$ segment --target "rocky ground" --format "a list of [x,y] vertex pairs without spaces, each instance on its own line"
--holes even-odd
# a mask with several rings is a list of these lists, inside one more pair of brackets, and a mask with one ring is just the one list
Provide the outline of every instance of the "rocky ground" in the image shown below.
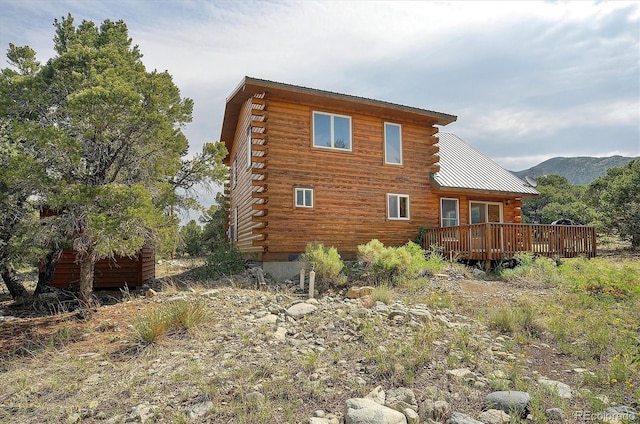
[[[177,274],[165,279],[164,284],[135,293],[102,294],[104,306],[88,317],[65,311],[62,302],[47,307],[60,313],[51,315],[3,302],[0,312],[0,422],[23,423],[121,423],[125,422],[260,423],[447,423],[571,422],[637,420],[636,405],[613,404],[605,394],[584,389],[583,383],[594,370],[587,365],[560,353],[550,336],[543,332],[529,340],[491,330],[483,316],[489,308],[533,296],[550,297],[553,289],[485,280],[453,270],[425,278],[420,286],[392,289],[386,303],[375,299],[367,289],[340,290],[310,299],[293,284],[270,284],[266,290],[256,290],[250,277],[223,280],[214,284],[193,283]],[[130,329],[134,318],[149,309],[179,300],[204,303],[208,319],[193,331],[169,335],[148,348],[134,344]],[[604,411],[596,416],[586,398],[600,395]]]

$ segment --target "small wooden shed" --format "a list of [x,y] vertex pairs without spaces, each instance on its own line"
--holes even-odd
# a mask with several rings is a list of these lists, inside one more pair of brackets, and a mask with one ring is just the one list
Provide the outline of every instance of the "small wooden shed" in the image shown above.
[[[96,263],[94,274],[94,289],[105,288],[132,287],[138,287],[155,278],[155,250],[145,244],[135,257],[117,257],[113,259],[102,259]],[[62,253],[51,283],[53,287],[66,289],[79,287],[80,265],[76,263],[76,253],[71,249],[64,249]]]

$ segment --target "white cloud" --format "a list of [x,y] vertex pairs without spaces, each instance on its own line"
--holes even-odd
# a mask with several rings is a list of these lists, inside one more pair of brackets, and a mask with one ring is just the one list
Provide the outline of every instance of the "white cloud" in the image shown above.
[[[460,130],[470,143],[486,138],[499,147],[506,165],[520,157],[527,161],[558,154],[556,133],[608,127],[617,128],[636,126],[614,149],[632,152],[637,146],[640,122],[640,36],[637,30],[640,19],[640,4],[633,2],[326,2],[257,2],[49,1],[1,1],[4,10],[0,18],[0,49],[7,51],[8,41],[35,46],[42,61],[52,54],[53,19],[70,12],[80,20],[125,19],[134,42],[140,45],[146,67],[170,71],[183,95],[195,99],[194,122],[186,128],[193,150],[198,151],[203,141],[217,141],[226,97],[245,75],[386,100],[458,115],[459,120],[450,131]],[[533,156],[520,147],[536,139],[537,151]],[[591,140],[590,150],[596,155],[601,149],[600,140]]]
[[476,110],[467,110],[465,124],[471,131],[494,137],[511,137],[516,144],[520,140],[525,140],[527,136],[534,135],[541,137],[549,136],[561,130],[574,127],[586,128],[593,127],[622,126],[640,126],[640,106],[636,99],[621,99],[613,101],[605,101],[556,110],[551,109],[527,108],[521,107],[489,110],[482,113]]

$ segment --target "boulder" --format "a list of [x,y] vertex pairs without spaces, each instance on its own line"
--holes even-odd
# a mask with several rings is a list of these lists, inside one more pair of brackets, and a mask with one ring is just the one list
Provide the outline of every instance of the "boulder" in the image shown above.
[[566,419],[566,415],[564,411],[560,408],[550,408],[545,410],[545,415],[548,421],[555,422],[561,422],[565,420]]
[[565,383],[559,381],[551,380],[543,378],[538,379],[538,383],[546,388],[551,391],[555,391],[560,398],[568,400],[572,398],[572,392],[570,387]]
[[347,298],[351,299],[355,299],[363,297],[369,295],[373,292],[374,288],[370,286],[364,286],[362,287],[350,287],[347,292]]
[[381,405],[385,405],[386,398],[386,394],[382,387],[382,386],[379,385],[366,395],[365,398],[373,401]]
[[458,412],[453,412],[451,416],[446,422],[446,424],[483,424],[483,423],[465,414]]
[[317,307],[309,303],[301,302],[302,303],[297,303],[288,308],[286,312],[288,315],[296,319],[315,312],[317,309]]
[[186,409],[186,414],[189,419],[195,419],[203,416],[207,414],[214,406],[213,402],[209,401],[203,401],[205,402],[200,402],[193,405]]
[[510,416],[502,410],[492,409],[483,412],[479,415],[478,420],[486,424],[510,424]]
[[620,405],[619,406],[609,407],[599,414],[601,417],[603,422],[611,423],[634,422],[637,420],[640,415],[638,413],[634,408],[628,406]]
[[407,424],[420,424],[420,417],[416,411],[410,408],[406,408],[403,412],[407,421]]
[[389,407],[398,411],[401,412],[408,408],[418,412],[418,403],[415,396],[414,392],[408,388],[401,387],[387,391],[386,396],[385,406]]
[[345,424],[407,424],[407,420],[404,414],[395,410],[379,404],[370,399],[358,398],[352,398],[345,401]]
[[422,403],[420,407],[419,413],[422,419],[426,421],[433,420],[439,422],[443,422],[447,420],[451,415],[451,408],[448,402],[442,400],[434,402],[432,399],[426,399]]
[[529,406],[531,398],[528,393],[519,391],[497,391],[486,396],[485,401],[485,409],[497,409],[503,411],[508,414],[512,412],[519,414],[522,418],[526,417],[529,411]]

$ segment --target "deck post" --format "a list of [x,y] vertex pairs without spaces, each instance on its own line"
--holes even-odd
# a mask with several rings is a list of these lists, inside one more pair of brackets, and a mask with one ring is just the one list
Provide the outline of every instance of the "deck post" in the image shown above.
[[486,242],[485,251],[486,273],[489,274],[491,267],[492,248],[491,225],[490,223],[485,223],[485,244]]

